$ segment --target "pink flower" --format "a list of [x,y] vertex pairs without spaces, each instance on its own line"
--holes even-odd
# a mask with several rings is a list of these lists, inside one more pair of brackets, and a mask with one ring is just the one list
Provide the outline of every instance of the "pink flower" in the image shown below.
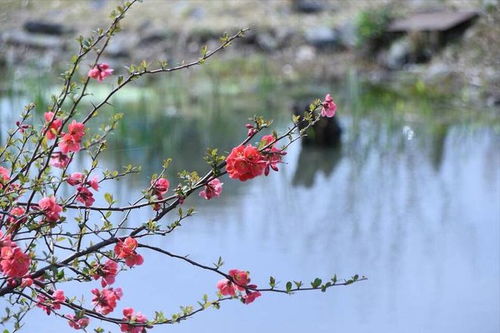
[[[152,191],[153,197],[151,198],[155,201],[158,201],[163,200],[163,195],[168,191],[170,184],[168,180],[164,178],[159,178],[151,181]],[[155,211],[159,210],[161,207],[160,203],[155,203],[151,205]]]
[[124,259],[127,266],[132,267],[136,265],[142,265],[144,261],[143,257],[140,255],[136,253],[136,254],[130,256]]
[[52,153],[49,164],[54,167],[60,168],[62,169],[66,167],[71,161],[71,157],[70,159],[68,155],[58,152],[57,152],[53,154]]
[[82,203],[87,207],[91,207],[95,201],[93,194],[89,189],[83,186],[78,186],[77,191],[76,200]]
[[21,224],[25,222],[26,222],[27,218],[26,217],[20,218],[21,216],[25,215],[26,212],[24,208],[19,206],[15,206],[17,207],[12,208],[10,212],[9,212],[11,216],[8,217],[7,222],[8,223],[12,225],[15,224]]
[[[264,173],[266,177],[269,173],[271,168],[275,171],[279,171],[277,165],[282,162],[282,156],[287,153],[277,148],[273,144],[262,152],[266,161]],[[272,135],[267,135],[262,137],[261,142],[262,144],[267,145],[275,141],[275,137]]]
[[33,279],[29,277],[25,278],[22,278],[20,286],[24,288],[24,287],[28,287],[32,286],[33,283]]
[[236,290],[233,283],[227,279],[222,279],[217,282],[217,287],[220,293],[225,296],[235,296],[236,294]]
[[250,280],[249,276],[249,272],[236,269],[231,269],[228,273],[232,280],[226,279],[219,280],[217,284],[217,287],[222,295],[229,296],[235,296],[237,291],[241,291],[245,290]]
[[85,133],[85,125],[82,123],[76,122],[74,119],[71,124],[67,127],[69,132],[64,134],[61,139],[59,143],[59,147],[62,153],[66,154],[70,152],[78,152],[81,148],[81,141]]
[[58,145],[62,153],[66,154],[70,152],[78,152],[81,148],[80,143],[81,145],[81,141],[75,137],[69,134],[64,134],[61,139]]
[[[145,323],[147,322],[147,318],[139,312],[138,312],[134,314],[134,309],[132,308],[126,308],[122,311],[124,316],[123,320],[133,323]],[[121,332],[134,333],[141,333],[146,332],[145,326],[137,326],[126,324],[121,324],[120,326]]]
[[276,140],[276,138],[272,135],[266,135],[261,138],[261,142],[266,145],[270,144],[272,141],[273,143],[274,144],[270,146],[273,147]]
[[70,314],[66,314],[65,316],[68,320],[68,322],[69,326],[75,329],[83,329],[87,327],[90,321],[90,319],[89,318],[84,316],[79,318],[74,315]]
[[1,183],[7,183],[10,179],[10,174],[9,170],[5,168],[0,166],[0,190],[2,188],[2,184]]
[[114,250],[116,255],[120,258],[126,258],[126,257],[134,254],[138,244],[137,240],[131,237],[127,237],[124,241],[120,240],[115,246]]
[[0,190],[2,190],[5,184],[9,182],[10,178],[10,174],[9,170],[5,168],[0,166]]
[[27,124],[23,124],[19,121],[16,121],[16,126],[17,126],[20,133],[24,133],[26,129],[30,128],[32,126]]
[[135,265],[139,265],[143,264],[143,257],[136,252],[135,250],[138,244],[134,238],[129,237],[122,241],[120,240],[115,246],[114,251],[118,258],[125,259],[126,266],[132,267]]
[[82,184],[82,181],[83,183],[85,177],[82,173],[78,172],[74,172],[67,178],[67,182],[71,185],[73,186]]
[[222,192],[222,186],[223,184],[217,177],[206,184],[204,190],[199,193],[200,196],[205,199],[208,200],[215,197],[219,197]]
[[248,129],[247,134],[248,137],[252,136],[258,132],[257,130],[254,126],[254,125],[248,123],[244,126]]
[[261,296],[261,294],[259,291],[256,291],[252,292],[248,292],[246,295],[242,296],[242,301],[244,304],[248,304],[252,303],[255,299]]
[[168,180],[164,178],[160,178],[152,182],[154,193],[157,194],[163,194],[167,192],[170,184]]
[[9,246],[3,246],[1,249],[0,269],[4,275],[13,278],[20,278],[24,276],[29,270],[30,265],[31,261],[30,257],[19,248],[17,246],[15,243],[10,242],[10,237],[9,239]]
[[331,117],[335,116],[336,111],[337,107],[330,94],[325,95],[325,99],[322,103],[322,105],[321,116],[326,117]]
[[[66,180],[70,185],[74,186],[79,185],[83,185],[85,179],[85,175],[79,172],[73,172]],[[89,186],[96,191],[98,191],[99,187],[99,181],[98,179],[95,175],[92,179],[87,181],[85,185]]]
[[91,290],[92,294],[96,295],[92,298],[92,302],[96,307],[96,311],[104,315],[111,313],[115,308],[117,304],[117,300],[120,300],[123,295],[121,288],[112,289],[114,288],[110,288],[101,290],[95,289]]
[[64,292],[61,290],[55,290],[51,296],[52,297],[47,297],[44,295],[38,295],[37,300],[37,302],[36,306],[46,311],[47,315],[50,315],[51,311],[55,310],[59,310],[61,307],[61,302],[62,304],[65,300]]
[[88,181],[88,185],[93,189],[96,191],[100,190],[99,189],[99,181],[97,176],[95,176],[90,180]]
[[[51,140],[56,138],[58,132],[62,125],[62,119],[54,117],[54,112],[45,112],[44,117],[45,120],[47,124],[50,123],[50,126],[49,126],[45,135],[48,140]],[[49,122],[53,119],[52,123]]]
[[266,163],[265,159],[258,149],[250,145],[245,146],[238,146],[233,149],[226,159],[226,169],[230,178],[237,179],[244,181],[253,178],[262,174],[265,168]]
[[73,120],[71,124],[68,125],[68,134],[72,136],[77,140],[81,140],[85,134],[85,125],[82,123],[78,122],[75,120]]
[[249,274],[249,272],[236,269],[231,269],[233,270],[229,270],[228,275],[231,276],[235,284],[235,288],[241,291],[245,290],[244,286],[247,286],[250,281]]
[[51,197],[45,197],[41,199],[38,203],[38,205],[40,209],[45,215],[45,219],[50,222],[56,222],[60,219],[60,215],[59,215],[62,211],[62,206],[58,205],[54,196],[49,196]]
[[65,301],[65,299],[64,292],[61,290],[57,290],[53,293],[52,297],[53,295],[54,300],[60,303]]
[[11,235],[4,235],[1,230],[0,233],[0,248],[7,247],[17,247],[17,246],[11,239]]
[[105,263],[104,265],[98,265],[96,269],[96,273],[91,276],[96,280],[102,277],[101,283],[102,287],[105,287],[114,283],[115,282],[115,278],[118,272],[118,265],[114,260],[108,259]]
[[107,63],[100,63],[102,64],[98,64],[91,69],[90,69],[88,73],[88,77],[98,80],[100,82],[102,82],[104,78],[108,77],[109,76],[113,73],[113,69],[111,69]]

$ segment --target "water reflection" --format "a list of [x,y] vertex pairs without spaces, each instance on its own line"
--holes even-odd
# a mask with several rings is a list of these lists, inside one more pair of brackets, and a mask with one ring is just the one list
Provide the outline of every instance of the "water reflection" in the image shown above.
[[[473,117],[451,107],[432,111],[432,105],[387,97],[377,89],[378,100],[362,87],[357,87],[361,96],[355,105],[339,102],[352,112],[339,113],[344,135],[341,146],[331,150],[293,145],[280,172],[242,184],[225,178],[224,197],[209,202],[193,197],[185,206],[197,205],[199,212],[177,232],[153,242],[206,263],[214,262],[220,254],[224,257],[228,269],[236,267],[250,270],[256,283],[265,284],[271,271],[281,281],[287,278],[307,280],[319,275],[327,277],[334,273],[343,276],[359,273],[369,276],[368,282],[323,294],[305,294],[291,298],[267,294],[249,307],[236,303],[223,306],[222,312],[211,311],[174,328],[181,332],[206,330],[254,332],[257,322],[267,331],[312,332],[349,331],[360,332],[494,332],[499,330],[500,276],[500,173],[500,135],[494,130],[499,118],[496,111],[478,110]],[[116,168],[129,163],[143,164],[145,172],[129,181],[109,184],[102,191],[117,193],[120,201],[127,202],[147,184],[149,175],[159,169],[162,159],[171,156],[175,161],[170,176],[184,168],[206,170],[201,156],[207,147],[218,147],[226,151],[242,139],[243,125],[252,114],[271,109],[278,128],[284,128],[289,115],[285,100],[272,101],[241,95],[237,103],[227,102],[223,111],[213,103],[175,104],[176,112],[162,112],[172,105],[160,96],[146,103],[113,103],[116,109],[127,113],[103,161],[102,168]],[[121,306],[143,304],[141,311],[151,317],[154,310],[161,309],[173,314],[179,304],[193,304],[205,293],[213,294],[217,278],[153,253],[145,253],[145,265],[119,276],[116,283],[126,290]],[[25,328],[30,331],[45,331],[46,315],[36,310]],[[2,99],[1,126],[16,107]],[[67,294],[77,296],[96,285],[69,287]],[[51,331],[66,331],[66,323],[52,321]],[[149,216],[133,213],[130,223],[139,223]],[[152,277],[161,277],[161,285],[139,283]]]
[[308,145],[304,145],[300,151],[299,157],[297,163],[297,168],[294,174],[292,184],[295,186],[303,186],[308,188],[312,187],[318,174],[323,174],[323,176],[328,178],[335,170],[342,158],[342,149],[340,143],[336,147],[330,148],[326,148],[316,147]]
[[432,165],[437,172],[440,168],[444,157],[446,139],[448,131],[449,125],[447,124],[437,124],[432,127],[432,141],[431,146],[432,146],[430,159],[431,157]]

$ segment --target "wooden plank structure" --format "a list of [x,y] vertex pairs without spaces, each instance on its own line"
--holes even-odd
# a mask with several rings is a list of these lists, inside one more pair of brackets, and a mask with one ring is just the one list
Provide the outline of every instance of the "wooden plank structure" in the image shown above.
[[454,12],[450,11],[433,11],[435,12],[417,13],[405,18],[396,20],[389,25],[388,32],[407,32],[405,33],[413,32],[432,32],[434,31],[445,32],[449,30],[457,28],[463,25],[468,25],[478,17],[478,12],[474,11],[458,11]]
[[393,36],[392,39],[395,39],[405,34],[413,36],[414,39],[419,41],[420,46],[426,48],[429,52],[434,53],[449,43],[459,39],[464,33],[475,21],[479,17],[479,13],[475,11],[463,11],[433,10],[435,11],[420,13],[415,13],[401,19],[394,20],[389,26],[387,30],[388,34]]

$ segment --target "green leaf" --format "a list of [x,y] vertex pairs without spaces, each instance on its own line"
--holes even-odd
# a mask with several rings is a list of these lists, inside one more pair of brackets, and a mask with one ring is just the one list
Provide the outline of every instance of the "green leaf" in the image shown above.
[[113,199],[113,195],[109,193],[105,193],[104,196],[104,197],[106,201],[109,205],[112,205],[114,201]]
[[313,288],[317,288],[321,285],[322,281],[321,279],[317,278],[312,282],[311,281],[311,285]]
[[292,282],[288,281],[286,284],[286,291],[289,292],[290,292],[290,291],[292,288]]
[[269,283],[270,287],[273,288],[276,286],[276,281],[274,277],[270,276]]

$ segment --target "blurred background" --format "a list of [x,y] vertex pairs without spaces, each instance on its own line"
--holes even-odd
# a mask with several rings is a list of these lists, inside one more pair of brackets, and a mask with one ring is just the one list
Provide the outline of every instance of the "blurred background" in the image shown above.
[[[167,156],[175,159],[168,175],[174,185],[177,172],[186,169],[202,172],[208,168],[202,158],[209,146],[227,152],[247,135],[244,125],[255,113],[273,119],[277,130],[285,130],[294,111],[299,111],[313,99],[331,93],[338,105],[337,115],[326,131],[311,132],[309,142],[293,144],[279,172],[241,184],[226,178],[222,197],[208,202],[196,197],[188,200],[185,207],[196,207],[198,214],[175,233],[152,242],[210,265],[222,256],[226,267],[250,270],[253,282],[265,286],[271,274],[279,281],[366,275],[369,280],[349,287],[292,296],[265,295],[249,306],[234,302],[223,304],[220,311],[210,310],[174,327],[157,327],[153,331],[266,332],[278,331],[299,332],[500,332],[500,4],[497,0],[277,1],[218,0],[202,1],[172,0],[146,0],[132,9],[104,57],[118,75],[126,74],[125,66],[143,61],[167,60],[172,65],[198,58],[202,46],[215,47],[221,35],[250,27],[245,39],[235,41],[230,48],[198,68],[154,78],[143,78],[118,94],[101,114],[103,120],[117,112],[126,113],[102,159],[101,168],[117,169],[130,163],[143,165],[143,172],[121,182],[107,184],[101,193],[112,192],[122,204],[134,200]],[[77,46],[75,38],[107,25],[109,12],[120,2],[101,0],[1,0],[0,5],[0,137],[1,143],[26,103],[35,102],[38,122],[61,83],[58,74],[65,69]],[[218,277],[153,253],[145,253],[145,264],[117,277],[117,284],[126,292],[116,312],[129,305],[153,318],[155,309],[174,314],[180,305],[196,304],[205,292],[213,297]],[[68,325],[35,309],[26,320],[25,332],[71,332]],[[109,92],[114,78],[93,86],[81,113]],[[66,295],[88,298],[88,290],[98,286],[98,282],[67,287]],[[144,221],[144,213],[130,216],[131,226]],[[88,168],[88,160],[82,157],[74,163],[76,169]],[[96,131],[101,121],[95,119],[90,126]],[[82,77],[88,70],[87,63],[80,68]]]

